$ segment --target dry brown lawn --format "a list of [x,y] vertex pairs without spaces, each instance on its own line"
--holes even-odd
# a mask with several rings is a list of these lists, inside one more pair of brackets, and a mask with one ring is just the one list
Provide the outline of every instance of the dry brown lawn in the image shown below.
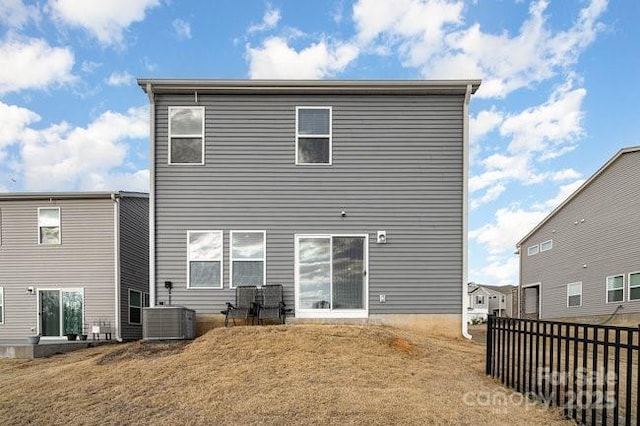
[[321,424],[411,425],[436,424],[503,425],[524,424],[568,425],[558,410],[527,402],[484,375],[484,348],[480,345],[458,339],[429,336],[387,327],[327,325],[289,325],[222,328],[214,329],[191,343],[132,343],[86,349],[65,355],[31,361],[0,359],[0,423],[9,425],[144,424]]

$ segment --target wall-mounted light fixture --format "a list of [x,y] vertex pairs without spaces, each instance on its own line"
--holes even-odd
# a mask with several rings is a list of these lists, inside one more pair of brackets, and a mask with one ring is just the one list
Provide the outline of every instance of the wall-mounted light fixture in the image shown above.
[[387,242],[387,240],[386,231],[377,231],[377,243],[380,244],[386,244]]
[[345,217],[346,217],[347,214],[346,211],[342,210],[340,214],[342,215],[340,216],[344,218]]
[[30,295],[34,294],[35,290],[33,286],[28,286],[26,292],[28,294],[32,294]]

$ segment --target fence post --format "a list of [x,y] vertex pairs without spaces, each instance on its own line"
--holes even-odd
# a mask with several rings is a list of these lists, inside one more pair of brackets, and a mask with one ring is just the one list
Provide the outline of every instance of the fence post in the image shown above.
[[487,321],[486,344],[486,358],[485,371],[487,375],[492,375],[492,371],[493,357],[494,356],[493,349],[493,324],[494,322],[492,313],[488,317]]

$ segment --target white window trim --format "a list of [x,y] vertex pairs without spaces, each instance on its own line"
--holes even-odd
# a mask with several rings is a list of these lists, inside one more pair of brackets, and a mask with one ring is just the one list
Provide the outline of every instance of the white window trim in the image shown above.
[[[532,246],[531,246],[527,248],[527,252],[528,256],[532,256],[538,254],[539,252],[539,244],[537,244]],[[535,250],[532,254],[532,249],[536,249]]]
[[[205,124],[206,118],[205,111],[205,107],[193,106],[168,106],[168,146],[167,159],[168,165],[190,166],[205,165]],[[171,122],[171,114],[172,110],[176,110],[179,109],[198,109],[202,110],[202,130],[201,134],[196,134],[172,135]],[[202,141],[201,146],[201,163],[176,163],[171,161],[171,145],[173,137],[180,138],[201,138]]]
[[[327,318],[368,318],[369,314],[369,234],[295,234],[295,260],[294,264],[295,272],[294,276],[295,288],[295,308],[296,318],[316,318],[320,319]],[[328,238],[332,241],[334,237],[362,237],[365,239],[364,244],[364,254],[365,260],[363,265],[366,271],[364,283],[365,287],[364,292],[364,309],[342,309],[338,310],[328,309],[324,310],[320,309],[301,309],[299,305],[299,300],[298,295],[300,294],[299,281],[299,240],[302,238]],[[333,257],[331,252],[330,263],[330,272],[332,275],[333,269]]]
[[0,325],[4,325],[5,305],[4,291],[3,287],[0,287],[0,307],[2,308],[0,316]]
[[[605,280],[606,301],[607,305],[609,303],[621,303],[625,301],[625,278],[624,274],[617,274],[615,275],[607,276]],[[617,277],[622,277],[622,281],[623,280],[621,289],[622,291],[623,293],[622,300],[618,301],[612,301],[610,302],[608,297],[609,295],[609,291],[620,290],[620,289],[609,289],[609,278],[614,278]]]
[[640,274],[640,271],[634,271],[636,272],[632,272],[628,273],[627,288],[628,286],[628,296],[627,300],[630,301],[636,301],[640,300],[640,299],[631,299],[631,289],[640,287],[640,285],[637,285],[632,287],[631,284],[631,275],[635,275]]
[[[553,240],[551,239],[540,243],[540,252],[543,252],[551,250],[553,247]],[[545,244],[550,244],[550,245],[547,249],[543,248]]]
[[[219,230],[188,230],[187,233],[186,249],[187,251],[187,261],[186,265],[187,275],[186,288],[189,289],[199,290],[204,289],[223,289],[223,269],[224,247],[224,240],[223,231]],[[220,286],[196,286],[192,287],[190,284],[190,262],[191,262],[189,245],[190,243],[190,235],[193,233],[214,233],[218,234],[221,242],[220,259],[219,257],[220,267]],[[218,259],[211,259],[208,261],[218,261]]]
[[[61,221],[62,223],[61,216],[61,207],[57,206],[53,207],[39,207],[37,210],[37,237],[38,245],[45,246],[58,246],[62,244],[62,230]],[[44,210],[51,209],[58,209],[58,219],[59,237],[59,241],[57,244],[53,243],[42,243],[41,240],[40,225],[39,223],[40,211],[44,209]]]
[[263,258],[251,258],[235,260],[240,262],[243,261],[263,261],[263,281],[261,285],[262,286],[266,285],[266,260],[267,256],[266,237],[266,230],[231,230],[229,234],[229,284],[230,288],[237,288],[233,284],[233,265],[234,261],[233,256],[233,233],[261,233],[263,236]]
[[[332,106],[296,106],[295,111],[295,165],[306,166],[332,166]],[[298,126],[299,116],[299,109],[325,109],[329,110],[329,134],[300,135]],[[298,148],[299,137],[306,138],[329,138],[329,163],[299,163]]]
[[[142,311],[144,303],[143,302],[143,293],[142,291],[129,288],[128,291],[128,323],[131,325],[141,325],[142,323]],[[132,307],[140,309],[140,322],[132,322],[131,319],[131,309]],[[133,292],[138,293],[140,296],[139,301],[140,299],[140,305],[138,306],[132,306],[131,301],[131,293]]]
[[[42,335],[40,316],[40,292],[43,291],[76,292],[80,292],[82,294],[82,298],[83,304],[82,309],[83,327],[86,319],[86,308],[85,289],[76,287],[67,288],[59,287],[44,287],[42,288],[36,288],[36,295],[37,299],[36,304],[36,314],[35,318],[37,318],[36,330],[38,335]],[[64,339],[65,335],[60,336],[41,336],[41,339],[46,340],[57,340]],[[64,317],[61,315],[60,323],[61,331],[64,331],[62,322]],[[115,328],[115,325],[111,326]]]
[[[582,282],[580,281],[578,282],[568,283],[566,286],[567,298],[566,303],[567,301],[567,307],[570,308],[574,308],[581,307],[583,303],[583,299]],[[580,303],[579,305],[575,305],[573,306],[569,305],[569,297],[572,296],[577,296],[578,294],[569,295],[569,287],[572,286],[577,286],[575,285],[579,285],[580,291],[579,295],[580,297]]]

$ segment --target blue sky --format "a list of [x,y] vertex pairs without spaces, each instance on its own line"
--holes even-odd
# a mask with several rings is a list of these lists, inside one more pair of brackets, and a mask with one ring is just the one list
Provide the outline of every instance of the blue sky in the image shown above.
[[640,61],[640,2],[595,0],[520,1],[494,0],[461,1],[449,0],[204,1],[182,0],[38,1],[0,0],[0,191],[148,190],[148,111],[146,95],[136,86],[135,78],[259,78],[398,79],[482,78],[483,84],[471,103],[469,254],[469,279],[489,284],[516,283],[517,265],[514,244],[620,148],[640,144],[635,127],[640,120],[640,90],[637,83]]

